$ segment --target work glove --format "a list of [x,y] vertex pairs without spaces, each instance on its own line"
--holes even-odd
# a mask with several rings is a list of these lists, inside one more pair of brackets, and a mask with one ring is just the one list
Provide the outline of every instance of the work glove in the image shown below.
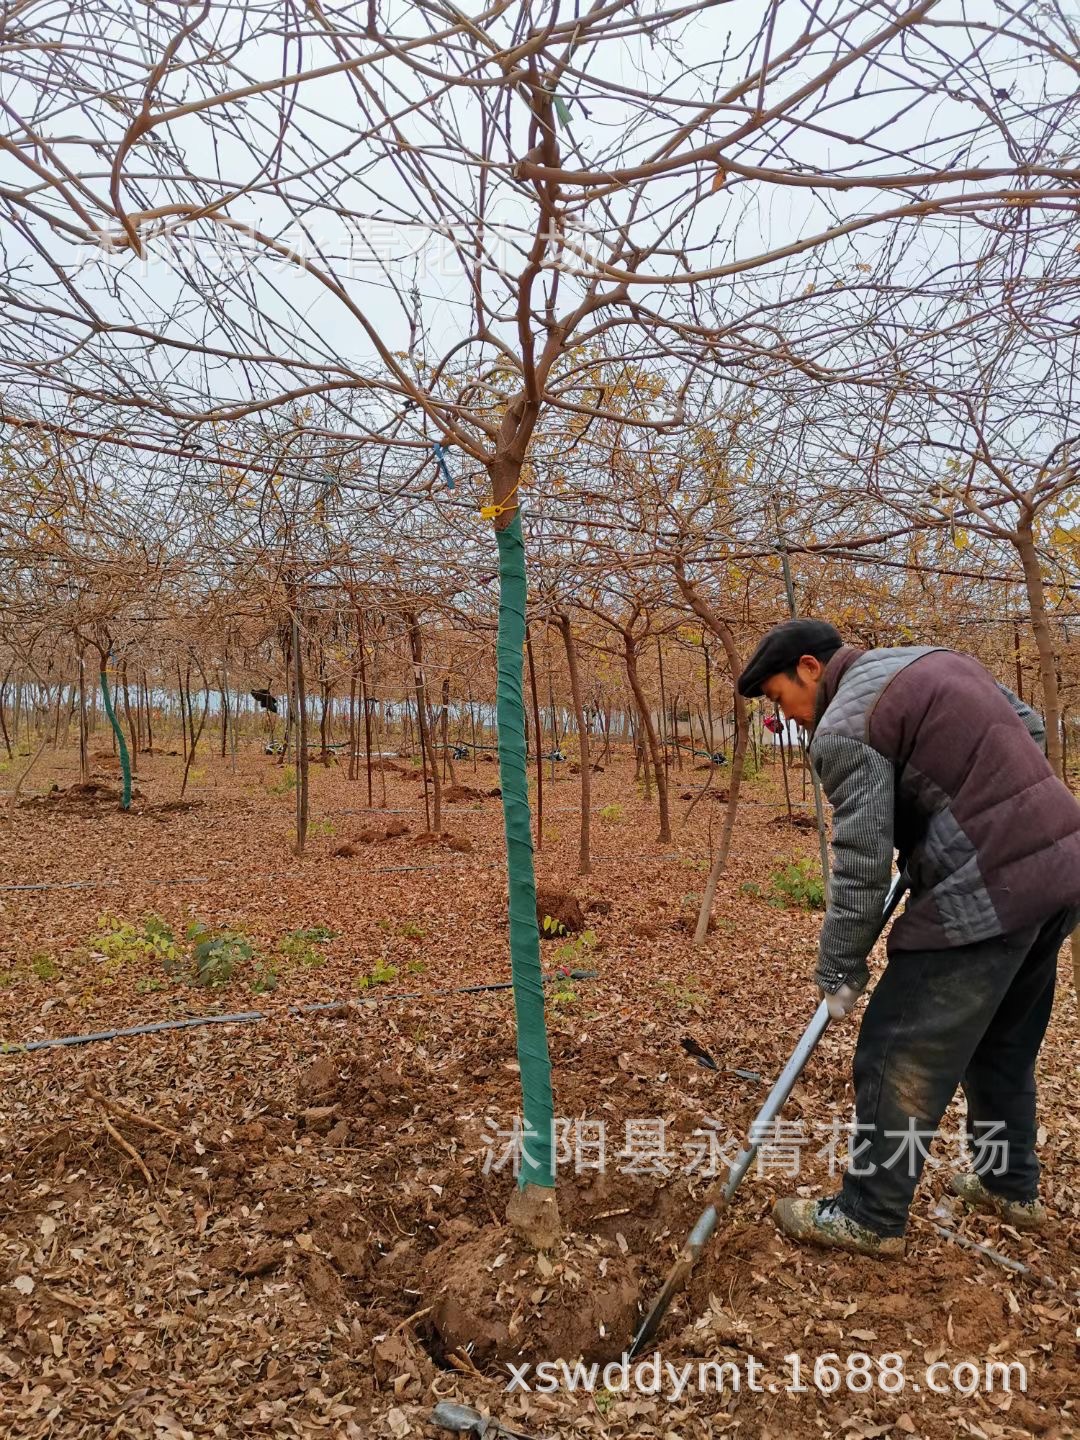
[[846,983],[833,993],[822,992],[827,1005],[830,1018],[834,1020],[841,1019],[850,1013],[863,991],[863,986]]

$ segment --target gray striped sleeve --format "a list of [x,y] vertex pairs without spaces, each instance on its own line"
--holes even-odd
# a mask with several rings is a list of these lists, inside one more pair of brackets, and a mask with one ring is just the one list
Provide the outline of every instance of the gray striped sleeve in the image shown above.
[[1032,737],[1042,750],[1046,753],[1046,737],[1045,726],[1041,716],[1025,703],[1018,698],[1009,688],[997,681],[1000,690],[1023,721]]
[[829,905],[820,936],[816,982],[830,994],[846,983],[861,987],[868,979],[867,957],[878,936],[892,869],[895,784],[893,765],[869,745],[847,736],[826,732],[814,737],[811,756],[833,809],[831,887]]

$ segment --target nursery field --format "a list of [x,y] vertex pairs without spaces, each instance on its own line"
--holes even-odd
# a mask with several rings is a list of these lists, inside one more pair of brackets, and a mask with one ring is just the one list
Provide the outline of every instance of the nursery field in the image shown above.
[[[91,788],[79,787],[78,753],[49,754],[0,820],[0,1143],[0,1414],[10,1437],[437,1436],[426,1418],[440,1399],[472,1405],[526,1436],[956,1437],[1065,1436],[1075,1432],[1080,1153],[1075,996],[1066,970],[1040,1064],[1043,1184],[1053,1223],[1035,1238],[964,1210],[946,1191],[960,1117],[951,1110],[913,1207],[907,1258],[894,1264],[791,1245],[768,1214],[777,1195],[839,1186],[829,1135],[849,1113],[854,1021],[830,1028],[685,1293],[673,1305],[659,1339],[660,1359],[678,1370],[710,1361],[741,1372],[741,1387],[661,1393],[512,1388],[509,1362],[608,1361],[623,1351],[710,1191],[709,1164],[732,1153],[814,1007],[816,837],[794,773],[792,826],[774,765],[749,778],[706,944],[692,946],[693,922],[724,809],[691,766],[671,775],[673,843],[660,845],[629,754],[613,754],[593,779],[593,873],[577,876],[577,786],[564,764],[545,787],[545,835],[536,859],[542,909],[564,917],[542,948],[556,1112],[562,1123],[558,1193],[565,1237],[548,1253],[521,1248],[503,1218],[513,1181],[510,1137],[520,1101],[511,992],[508,982],[505,854],[494,764],[459,764],[463,797],[445,804],[443,837],[424,836],[424,794],[407,760],[378,775],[375,811],[338,765],[312,765],[307,853],[294,857],[292,772],[245,746],[235,767],[213,755],[200,761],[179,804],[182,757],[140,754],[131,812],[117,809],[115,760],[99,755]],[[25,1051],[40,1040],[254,1010],[264,1017]],[[857,1355],[888,1356],[903,1385],[829,1386]],[[1025,1367],[1026,1393],[979,1381],[993,1363]]]

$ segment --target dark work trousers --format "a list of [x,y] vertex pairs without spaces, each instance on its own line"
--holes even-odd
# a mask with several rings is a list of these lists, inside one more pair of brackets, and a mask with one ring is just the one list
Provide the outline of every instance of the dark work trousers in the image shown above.
[[1040,926],[962,947],[933,951],[897,951],[890,959],[867,1004],[854,1059],[857,1128],[839,1202],[840,1211],[883,1236],[899,1236],[905,1231],[907,1212],[935,1132],[959,1084],[964,1088],[975,1167],[987,1188],[1009,1200],[1029,1200],[1037,1194],[1039,1168],[1035,1153],[1035,1061],[1051,1015],[1058,951],[1080,917],[1080,911],[1070,909],[1056,913]]

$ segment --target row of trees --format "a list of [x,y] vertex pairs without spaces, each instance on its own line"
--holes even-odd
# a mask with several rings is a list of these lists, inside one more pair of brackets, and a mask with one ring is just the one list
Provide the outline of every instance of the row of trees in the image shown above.
[[[946,0],[884,6],[877,0],[759,0],[747,7],[598,0],[583,9],[491,3],[472,14],[434,0],[394,7],[286,9],[266,3],[200,8],[100,6],[77,23],[32,0],[9,48],[0,214],[2,416],[7,426],[0,547],[9,646],[23,675],[50,644],[105,659],[162,625],[181,654],[223,663],[248,622],[273,633],[294,689],[304,687],[313,615],[350,608],[407,636],[423,724],[435,653],[424,627],[492,626],[511,887],[511,942],[527,1121],[543,1134],[551,1109],[521,813],[525,761],[522,651],[527,613],[620,658],[656,769],[654,639],[693,616],[734,669],[749,632],[789,610],[781,560],[792,554],[798,608],[843,610],[849,632],[922,637],[1031,629],[1056,768],[1076,592],[1074,404],[1078,153],[1075,25],[1059,4],[990,4],[976,18]],[[519,1222],[539,1240],[554,1221],[551,1156],[543,1146],[525,1169]],[[535,590],[527,611],[525,543]]]

